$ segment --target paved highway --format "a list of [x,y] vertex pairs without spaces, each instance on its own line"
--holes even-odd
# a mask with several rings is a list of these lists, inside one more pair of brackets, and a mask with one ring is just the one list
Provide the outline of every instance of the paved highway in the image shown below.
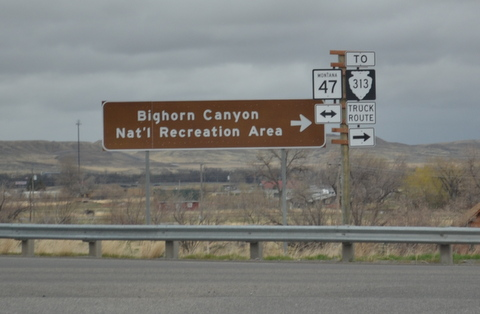
[[454,266],[381,264],[306,262],[241,262],[91,259],[87,258],[27,258],[3,256],[0,260],[0,313],[223,313],[382,313],[480,313],[480,265],[458,265]]

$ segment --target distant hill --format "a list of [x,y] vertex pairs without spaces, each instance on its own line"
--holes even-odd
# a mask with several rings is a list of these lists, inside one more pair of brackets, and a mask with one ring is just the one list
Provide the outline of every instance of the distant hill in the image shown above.
[[[0,173],[16,173],[21,174],[31,172],[54,172],[59,171],[59,160],[69,159],[77,165],[78,142],[24,141],[0,141]],[[160,168],[167,168],[171,170],[182,168],[197,169],[203,162],[207,167],[228,169],[248,167],[249,163],[254,161],[257,150],[185,150],[150,152],[150,165],[152,170]],[[384,158],[392,160],[400,156],[405,158],[408,163],[417,164],[423,163],[434,157],[459,158],[466,158],[471,150],[480,150],[480,140],[461,141],[423,145],[410,145],[388,142],[377,137],[375,147],[369,148],[355,148],[350,151],[365,151]],[[102,150],[101,142],[80,142],[80,161],[82,168],[96,172],[140,173],[144,171],[145,163],[145,153],[141,151],[123,152],[107,152]],[[332,135],[327,135],[327,147],[314,150],[315,162],[321,162],[326,156],[340,150],[339,145],[331,144]]]

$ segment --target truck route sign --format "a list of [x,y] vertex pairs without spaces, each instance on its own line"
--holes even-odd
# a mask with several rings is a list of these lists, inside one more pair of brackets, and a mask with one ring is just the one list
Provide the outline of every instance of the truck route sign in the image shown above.
[[284,148],[304,148],[323,147],[325,143],[325,133],[323,124],[315,124],[315,105],[320,101],[309,99],[293,99],[291,100],[226,100],[202,101],[104,102],[103,107],[103,149],[108,150],[157,150],[182,149]]

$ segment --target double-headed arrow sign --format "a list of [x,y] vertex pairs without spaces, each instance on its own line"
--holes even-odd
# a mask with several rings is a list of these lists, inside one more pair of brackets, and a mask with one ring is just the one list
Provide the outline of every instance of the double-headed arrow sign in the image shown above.
[[317,124],[332,123],[340,123],[341,121],[341,109],[340,105],[332,105],[316,104],[315,109],[315,123]]
[[327,112],[325,109],[324,111],[320,113],[324,118],[327,118],[329,116],[332,118],[336,116],[338,114],[334,111]]
[[175,149],[215,149],[238,148],[294,148],[321,147],[325,145],[325,133],[323,124],[311,124],[315,120],[314,107],[320,101],[308,99],[295,100],[242,100],[198,101],[142,102],[104,102],[103,107],[103,116],[104,124],[103,145],[105,150],[152,150]]

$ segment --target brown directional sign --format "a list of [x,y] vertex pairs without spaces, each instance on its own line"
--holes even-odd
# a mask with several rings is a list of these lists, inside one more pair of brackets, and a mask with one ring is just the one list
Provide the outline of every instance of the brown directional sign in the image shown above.
[[103,102],[103,146],[105,150],[153,150],[176,149],[219,149],[242,148],[294,148],[321,147],[325,145],[324,124],[315,124],[314,107],[322,101],[309,99],[295,99],[293,100],[236,100],[190,101],[139,102]]

